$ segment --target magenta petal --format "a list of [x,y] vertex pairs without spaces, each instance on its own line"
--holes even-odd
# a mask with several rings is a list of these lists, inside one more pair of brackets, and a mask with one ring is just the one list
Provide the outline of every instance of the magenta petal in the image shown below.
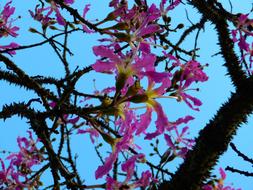
[[157,83],[158,83],[162,82],[164,78],[167,78],[171,75],[168,73],[163,72],[161,73],[153,71],[148,71],[143,74],[145,75],[153,81]]
[[194,119],[194,117],[193,117],[189,115],[187,116],[186,117],[177,119],[177,120],[174,124],[178,125],[184,123],[185,123],[185,124]]
[[[5,170],[5,166],[3,161],[0,157],[0,161],[3,172]],[[0,177],[0,179],[1,179],[1,178]]]
[[172,10],[181,3],[181,0],[175,0],[170,6],[166,8],[166,12]]
[[232,30],[231,35],[232,33],[233,41],[233,42],[237,42],[238,40],[236,37],[238,31],[236,30]]
[[248,51],[249,49],[249,45],[246,41],[244,37],[241,37],[239,41],[238,46],[243,50]]
[[135,69],[136,70],[141,71],[139,70],[145,69],[145,71],[153,71],[155,70],[154,65],[156,60],[156,56],[153,54],[146,54],[135,62],[137,63],[133,65]]
[[150,54],[151,52],[150,44],[145,43],[141,42],[140,45],[139,50],[143,52],[143,53]]
[[108,87],[104,89],[100,92],[104,94],[109,94],[109,93],[117,91],[116,90],[116,88],[114,87]]
[[[195,106],[201,106],[202,104],[202,102],[198,99],[189,95],[190,94],[183,93],[179,94],[181,95],[183,99],[189,107],[193,109],[194,110],[199,111],[199,110],[198,108],[194,108],[191,103],[192,102]],[[191,102],[189,102],[190,99]]]
[[155,111],[157,114],[157,119],[155,123],[156,124],[156,128],[157,130],[155,132],[151,133],[147,133],[147,136],[146,134],[145,139],[151,140],[152,139],[159,135],[164,133],[166,127],[170,126],[169,125],[168,119],[163,110],[161,105],[157,102],[155,102],[155,104],[153,106],[155,110]]
[[73,118],[68,120],[67,122],[73,124],[73,125],[77,123],[80,118],[81,117],[76,116],[78,117]]
[[181,148],[179,152],[178,151],[177,156],[182,157],[180,158],[185,158],[186,153],[187,155],[188,149],[189,148],[184,147],[182,148]]
[[[13,42],[11,44],[3,46],[0,45],[0,49],[5,49],[3,50],[10,49],[11,49],[19,47],[19,45]],[[15,55],[16,54],[15,50],[9,50],[8,53],[12,55]]]
[[110,154],[110,156],[106,158],[104,165],[98,167],[95,173],[95,175],[96,179],[100,178],[107,174],[111,170],[114,163],[117,158],[117,154],[118,155],[116,152],[112,152],[114,153]]
[[152,179],[152,173],[151,175],[150,171],[144,171],[146,172],[142,172],[141,177],[138,181],[135,182],[135,188],[140,187],[144,187],[144,188],[150,185],[151,181],[154,181],[154,179]]
[[140,134],[145,132],[145,131],[148,127],[151,121],[152,111],[151,107],[150,109],[149,107],[146,112],[140,116],[140,121],[141,122],[137,123],[136,129],[137,127],[136,134],[136,135],[140,135]]
[[154,33],[158,31],[160,28],[160,26],[156,24],[153,24],[149,25],[141,30],[140,31],[138,35],[141,36],[149,35]]
[[241,23],[244,23],[248,18],[248,14],[240,14],[239,19],[238,17],[238,21]]
[[60,13],[58,9],[54,10],[56,11],[56,19],[58,23],[59,24],[64,26],[66,23],[64,19]]
[[89,4],[85,5],[85,6],[83,10],[83,16],[82,14],[83,18],[85,18],[87,13],[90,9],[90,6],[92,5]]
[[168,134],[164,134],[164,137],[168,146],[172,148],[174,151],[176,148],[169,135]]
[[121,165],[122,171],[126,172],[127,174],[126,181],[129,181],[132,177],[134,173],[135,169],[135,164],[138,158],[139,159],[144,158],[144,154],[139,154],[135,155],[130,158],[124,163]]
[[157,119],[155,123],[157,128],[160,133],[163,133],[165,128],[168,126],[169,126],[168,118],[167,117],[163,110],[162,106],[157,101],[154,107],[155,110],[157,114]]
[[222,179],[224,180],[226,178],[226,174],[224,170],[221,168],[219,168],[219,171]]
[[[161,81],[162,82],[161,86],[155,89],[154,91],[155,91],[157,95],[162,96],[165,92],[166,94],[167,87],[168,89],[171,85],[171,81],[169,77],[169,73],[168,72],[168,76]],[[151,78],[148,79],[151,80]]]
[[147,133],[144,139],[149,140],[151,140],[156,137],[160,135],[161,134],[158,130],[152,133]]
[[120,60],[116,54],[115,55],[114,51],[105,46],[101,45],[99,46],[94,46],[93,49],[94,54],[97,56],[105,57],[111,59],[113,61],[120,62]]
[[[87,13],[90,9],[90,4],[88,4],[84,7],[83,11],[83,15],[82,15],[85,20],[85,18]],[[94,33],[94,31],[90,29],[83,23],[82,24],[83,30],[88,33]]]
[[189,128],[189,126],[188,128],[187,126],[183,128],[180,136],[183,137],[181,136],[185,136],[184,135]]
[[2,10],[1,14],[4,20],[8,20],[8,19],[15,11],[15,7],[10,7],[10,5],[12,2],[13,1],[9,1],[9,2],[5,4],[3,11]]
[[92,65],[92,68],[97,72],[99,72],[111,74],[114,72],[112,72],[115,68],[115,62],[111,62],[109,61],[105,62],[98,60],[97,60],[95,64]]

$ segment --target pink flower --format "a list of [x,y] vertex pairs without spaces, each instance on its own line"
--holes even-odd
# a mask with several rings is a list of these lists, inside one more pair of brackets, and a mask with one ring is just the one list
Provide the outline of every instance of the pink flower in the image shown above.
[[13,50],[11,50],[12,48],[16,48],[20,46],[19,45],[13,42],[8,45],[2,46],[0,44],[0,50],[5,50],[10,49],[8,52],[7,53],[11,54],[9,55],[14,55],[17,53]]
[[190,62],[189,60],[186,64],[182,65],[181,66],[182,70],[182,74],[180,76],[180,86],[185,89],[186,88],[190,86],[193,82],[204,82],[208,80],[208,78],[206,74],[204,73],[202,68],[199,62],[192,60]]
[[12,24],[15,20],[9,18],[14,14],[15,10],[15,7],[11,7],[10,5],[12,2],[13,1],[9,1],[9,2],[5,4],[4,8],[0,14],[0,38],[2,37],[6,37],[10,35],[14,37],[15,37],[19,34],[15,33],[19,30],[19,27],[15,26],[13,28]]
[[[99,24],[112,20],[118,22],[114,26],[103,29],[106,33],[112,36],[117,38],[122,41],[126,41],[131,44],[131,47],[133,50],[137,48],[133,46],[133,43],[146,41],[145,39],[153,40],[152,38],[156,32],[161,31],[161,29],[159,25],[153,22],[154,21],[160,18],[160,12],[158,8],[153,4],[142,11],[142,6],[134,6],[129,10],[127,3],[121,3],[118,1],[111,1],[110,6],[114,7],[115,10],[108,15],[105,20],[102,20]],[[141,1],[142,5],[146,7],[144,1]],[[125,37],[120,37],[120,34],[125,34]],[[133,20],[139,24],[133,24]],[[124,31],[127,30],[129,31],[126,33],[120,31]],[[113,27],[115,26],[122,26],[120,27]]]
[[148,171],[142,172],[141,177],[140,179],[131,183],[130,182],[131,178],[132,179],[135,169],[135,165],[138,159],[140,161],[144,159],[144,155],[142,154],[138,154],[131,157],[124,163],[121,166],[123,172],[126,172],[126,177],[124,181],[123,182],[119,182],[113,179],[109,176],[106,179],[107,183],[106,188],[108,190],[120,189],[124,187],[126,188],[133,189],[139,187],[145,187],[149,186],[151,181],[153,180],[152,178],[152,174]]
[[144,188],[149,186],[152,181],[157,183],[157,181],[153,178],[151,173],[149,172],[151,171],[144,171],[146,172],[142,172],[141,178],[137,181],[134,183],[134,186],[135,188],[140,187],[144,187]]
[[249,31],[247,27],[252,25],[253,24],[253,20],[248,18],[249,14],[240,14],[239,18],[238,16],[237,29],[242,31],[243,32],[247,35],[253,36],[253,32]]
[[[188,127],[184,127],[181,132],[182,133],[179,133],[177,128],[175,129],[176,133],[176,137],[171,137],[170,135],[166,134],[164,134],[164,137],[166,142],[169,147],[173,152],[173,154],[179,157],[184,158],[189,149],[191,149],[193,145],[196,142],[192,139],[189,139],[184,137],[187,133],[185,132],[189,129]],[[181,144],[183,144],[183,146],[178,146]]]
[[192,83],[197,82],[204,82],[208,80],[208,79],[207,75],[203,72],[203,69],[201,65],[197,61],[193,60],[186,62],[188,63],[183,64],[175,57],[171,55],[165,54],[169,59],[173,61],[173,66],[175,67],[180,66],[180,70],[179,70],[175,72],[172,80],[173,84],[179,86],[174,90],[176,91],[175,96],[179,97],[178,98],[178,101],[182,101],[181,100],[185,101],[188,106],[193,109],[198,111],[199,109],[198,107],[202,105],[202,102],[198,99],[186,93],[186,92]]
[[181,0],[176,0],[171,3],[166,9],[165,6],[166,2],[167,4],[167,0],[162,0],[160,4],[160,8],[161,12],[162,15],[166,15],[168,11],[172,10],[181,3]]
[[43,160],[43,158],[39,150],[35,145],[40,141],[38,139],[35,141],[34,142],[31,131],[28,131],[29,135],[29,139],[28,139],[24,137],[18,137],[17,140],[20,150],[18,153],[14,153],[10,154],[7,158],[9,161],[10,159],[14,166],[22,166],[22,168],[28,170],[26,171],[30,171],[32,166],[37,165]]
[[43,12],[50,9],[50,7],[44,8],[38,8],[38,4],[35,9],[35,12],[32,12],[30,9],[29,12],[30,14],[33,19],[39,21],[41,23],[43,27],[47,27],[48,26],[52,23],[53,23],[53,18],[49,17],[49,14],[45,15],[43,15]]
[[[253,32],[248,29],[253,26],[253,19],[248,18],[249,14],[240,14],[236,21],[235,20],[236,28],[237,29],[232,30],[232,34],[233,42],[237,42],[238,45],[241,50],[242,50],[241,61],[245,61],[245,57],[249,57],[249,66],[247,67],[246,68],[248,72],[249,76],[250,75],[253,73],[252,68],[252,63],[253,61],[252,56],[253,54],[252,47],[249,46],[253,46],[252,42],[250,42],[249,37],[251,37],[253,36]],[[239,37],[237,37],[237,34],[239,34]],[[246,40],[247,38],[248,42]]]
[[[52,25],[56,22],[53,22],[56,20],[58,24],[63,26],[67,23],[66,22],[64,18],[60,12],[59,7],[60,9],[60,5],[59,5],[52,1],[50,1],[50,6],[44,8],[38,8],[38,4],[37,7],[36,5],[35,12],[33,12],[30,10],[29,9],[30,14],[33,18],[41,23],[44,28],[44,30],[47,26]],[[74,0],[65,0],[64,2],[67,4],[73,4],[74,2]],[[52,17],[53,13],[55,16],[56,17]]]
[[[146,103],[147,107],[147,111],[145,114],[147,115],[142,115],[142,118],[147,118],[147,120],[141,128],[142,129],[137,129],[138,133],[139,134],[146,131],[145,130],[146,128],[149,123],[151,115],[151,110],[155,111],[157,115],[157,119],[155,123],[156,125],[156,131],[152,133],[147,133],[145,139],[151,139],[161,134],[166,130],[164,129],[169,127],[169,123],[166,114],[165,114],[161,105],[154,99],[157,98],[162,97],[166,90],[171,84],[170,79],[169,79],[167,74],[163,75],[159,75],[159,77],[155,79],[160,82],[161,80],[161,84],[158,88],[152,89],[156,83],[152,79],[152,77],[148,78],[148,89],[145,91],[137,95],[130,98],[129,99],[130,102],[139,103]],[[138,97],[143,97],[147,97],[142,100],[138,100]],[[138,102],[135,102],[135,98],[137,98]],[[137,126],[141,126],[138,123]]]
[[103,177],[105,175],[111,171],[113,165],[117,158],[119,153],[122,151],[127,150],[132,142],[131,143],[132,137],[131,132],[128,136],[128,134],[126,134],[120,139],[115,140],[115,144],[113,146],[113,152],[105,159],[105,163],[97,168],[95,175],[96,179]]
[[[124,75],[126,78],[126,80],[134,75],[139,77],[140,79],[144,76],[146,75],[152,77],[160,82],[162,77],[163,78],[165,74],[158,73],[153,70],[155,70],[154,65],[156,59],[155,55],[151,54],[143,54],[139,57],[132,58],[132,53],[125,55],[120,52],[116,53],[113,53],[117,50],[110,47],[101,45],[99,46],[95,46],[93,47],[93,51],[96,56],[100,56],[102,58],[109,58],[106,60],[97,60],[95,64],[92,65],[93,69],[97,72],[107,73],[110,74],[115,73],[118,75],[116,76]],[[116,48],[117,46],[113,47]]]
[[[29,180],[29,176],[32,172],[32,167],[41,163],[44,159],[41,152],[40,151],[36,146],[37,142],[39,142],[38,138],[35,142],[32,136],[32,132],[28,131],[29,135],[29,138],[22,137],[18,137],[17,142],[18,142],[19,152],[15,153],[11,153],[5,160],[9,160],[9,165],[7,169],[2,159],[0,159],[1,166],[2,168],[0,171],[0,189],[7,187],[7,189],[14,189],[18,190],[26,188],[33,188],[34,185],[38,183],[35,181],[40,179],[35,179]],[[27,182],[25,183],[20,181],[23,179]]]
[[[121,134],[119,134],[123,137],[114,139],[111,145],[112,147],[112,152],[106,159],[104,164],[98,167],[95,173],[95,175],[96,179],[100,178],[109,173],[111,170],[114,163],[118,157],[119,153],[129,149],[129,147],[134,148],[135,146],[133,143],[133,134],[135,133],[136,129],[135,123],[136,122],[132,121],[131,117],[125,117],[130,119],[122,119],[121,117],[117,123],[119,126]],[[133,113],[129,112],[131,113],[126,112],[125,115],[130,114],[130,115]]]
[[[131,40],[129,41],[136,42],[142,42],[145,40],[143,39],[148,39],[152,40],[153,35],[157,32],[162,30],[158,24],[152,22],[160,17],[160,13],[159,9],[154,5],[156,4],[153,4],[149,7],[148,7],[146,12],[144,11],[141,12],[141,14],[136,14],[136,13],[140,11],[134,9],[136,8],[134,6],[132,10],[129,10],[129,12],[130,16],[133,11],[135,14],[132,14],[132,17],[125,17],[129,20],[125,19],[124,22],[129,23],[129,27],[133,33],[131,35]],[[131,25],[131,19],[135,19],[139,21],[140,24],[137,28],[136,25]]]

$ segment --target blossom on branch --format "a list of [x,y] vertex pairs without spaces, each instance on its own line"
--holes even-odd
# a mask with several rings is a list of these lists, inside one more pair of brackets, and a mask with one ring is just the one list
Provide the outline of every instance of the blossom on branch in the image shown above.
[[13,1],[9,1],[4,7],[2,11],[0,13],[0,38],[2,37],[6,37],[10,35],[10,36],[15,37],[19,34],[15,33],[19,30],[19,27],[15,26],[12,26],[12,23],[16,20],[11,18],[10,17],[14,14],[15,10],[15,7],[11,7],[10,5],[12,2]]
[[29,177],[31,176],[32,172],[32,167],[41,164],[41,163],[44,159],[43,155],[42,157],[42,152],[38,149],[36,145],[39,141],[39,139],[35,140],[33,139],[32,132],[28,130],[29,138],[23,137],[18,137],[17,141],[19,149],[20,149],[19,152],[15,153],[11,153],[6,159],[6,161],[9,160],[9,165],[6,169],[5,163],[1,158],[0,160],[1,164],[0,175],[0,188],[3,189],[7,190],[8,188],[13,189],[20,190],[18,189],[38,187],[40,184],[39,178],[30,179]]
[[[19,29],[20,28],[16,26],[12,26],[13,23],[16,19],[11,18],[15,11],[15,7],[11,7],[10,5],[12,2],[13,1],[8,1],[10,2],[6,3],[3,9],[0,13],[0,38],[12,36],[12,37],[16,37],[18,36],[17,32]],[[11,50],[6,52],[10,54],[10,55],[14,55],[17,53],[13,50],[10,49],[15,48],[17,48],[19,45],[16,43],[12,42],[8,45],[0,45],[0,50],[5,50],[9,49]]]

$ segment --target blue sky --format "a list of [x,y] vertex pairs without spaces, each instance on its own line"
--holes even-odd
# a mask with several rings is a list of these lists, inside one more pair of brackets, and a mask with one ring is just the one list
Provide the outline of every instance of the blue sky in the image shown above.
[[[228,76],[226,76],[226,69],[222,66],[224,62],[220,56],[211,57],[218,52],[216,33],[214,30],[214,26],[208,23],[205,28],[205,33],[200,33],[199,44],[200,49],[198,53],[202,56],[197,60],[204,64],[209,62],[209,66],[205,69],[210,79],[204,84],[199,85],[200,92],[193,94],[202,100],[203,104],[200,112],[195,112],[191,110],[183,103],[179,104],[170,100],[164,103],[168,117],[174,119],[188,114],[193,115],[196,119],[189,124],[191,131],[191,135],[196,137],[198,133],[213,116],[219,108],[221,104],[227,100],[234,89]],[[16,56],[12,58],[18,65],[31,75],[39,75],[52,76],[60,78],[64,75],[63,69],[53,52],[48,45],[46,45],[29,50],[19,51]],[[82,67],[94,63],[95,59],[91,49],[93,45],[97,44],[98,35],[82,35],[82,33],[78,33],[71,36],[69,43],[75,55],[76,56],[69,58],[73,70],[78,65]],[[81,136],[74,135],[72,139],[73,150],[77,152],[82,152],[79,156],[79,168],[82,172],[85,180],[90,184],[94,179],[94,172],[99,163],[98,159],[92,158],[95,156],[94,149],[87,136],[79,135]],[[20,44],[24,45],[42,41],[38,35],[27,32],[30,27],[38,28],[38,24],[32,21],[27,10],[34,9],[37,1],[34,0],[28,3],[20,0],[13,0],[13,3],[17,6],[16,15],[22,15],[22,18],[16,22],[21,28],[19,37],[14,41]],[[17,136],[24,136],[28,127],[25,120],[14,117],[13,119],[9,119],[4,122],[0,121],[0,150],[4,150],[16,151],[15,140]],[[1,81],[0,106],[16,101],[27,101],[30,97],[34,97],[33,93],[18,88],[5,83]],[[253,117],[250,117],[248,123],[241,126],[233,140],[240,150],[253,158],[253,152],[251,148],[253,143],[253,139],[251,136],[253,124]],[[88,3],[92,4],[91,9],[87,16],[91,20],[100,19],[104,17],[109,10],[107,7],[107,0],[103,0],[83,1],[77,0],[75,5],[81,13],[83,7]],[[96,88],[101,90],[105,84],[113,84],[113,76],[97,75],[93,74],[86,76],[78,83],[77,88],[86,92],[90,92],[94,90],[93,83],[93,79],[96,78]],[[225,167],[228,165],[251,171],[252,166],[245,163],[229,148],[227,152],[221,157],[220,162],[217,166],[215,173],[217,173],[219,167]],[[171,13],[173,19],[172,23],[176,25],[181,22],[185,22],[185,27],[190,26],[190,23],[186,21],[185,10],[186,7],[192,21],[199,21],[199,16],[192,7],[185,6],[181,6]],[[250,189],[253,185],[253,179],[227,172],[228,176],[226,182],[228,183],[233,182],[235,187],[240,187],[245,190]],[[247,13],[251,8],[251,0],[244,0],[243,3],[234,0],[234,13],[242,11]],[[193,40],[189,39],[183,44],[186,49],[193,49]],[[178,36],[174,34],[170,36],[172,41],[177,41]],[[223,0],[221,2],[229,6],[228,1]],[[1,6],[8,1],[2,0]],[[194,38],[195,33],[190,37]],[[171,168],[176,168],[174,164]],[[0,153],[0,157],[4,156]],[[46,181],[49,178],[45,177]]]

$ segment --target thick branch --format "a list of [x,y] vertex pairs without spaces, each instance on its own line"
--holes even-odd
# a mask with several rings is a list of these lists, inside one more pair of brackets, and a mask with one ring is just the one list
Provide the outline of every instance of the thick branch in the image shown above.
[[189,1],[193,6],[197,8],[200,13],[214,24],[216,28],[218,35],[219,44],[221,49],[221,53],[223,57],[225,60],[225,65],[228,71],[228,74],[236,88],[240,88],[243,84],[247,77],[246,76],[245,72],[243,71],[238,58],[233,48],[234,46],[232,39],[231,40],[230,35],[228,27],[227,20],[232,18],[226,18],[227,15],[222,10],[218,10],[215,6],[209,3],[207,3],[203,0],[191,0],[193,1]]
[[161,185],[160,189],[164,189],[177,190],[181,189],[188,190],[196,190],[201,189],[202,182],[210,176],[210,171],[216,163],[218,159],[227,149],[228,145],[239,126],[246,121],[247,117],[253,110],[253,85],[252,81],[248,80],[243,88],[232,95],[228,101],[222,106],[215,116],[200,133],[199,137],[196,141],[196,145],[194,146],[193,150],[188,153],[186,158],[184,162],[176,173],[172,178],[170,182],[166,182]]
[[51,92],[47,89],[45,89],[30,77],[14,63],[8,58],[0,54],[0,61],[4,62],[5,65],[10,69],[17,75],[24,85],[25,86],[27,86],[27,88],[32,89],[42,98],[44,104],[46,105],[47,103],[46,98],[49,98],[53,100],[57,100],[57,97]]

